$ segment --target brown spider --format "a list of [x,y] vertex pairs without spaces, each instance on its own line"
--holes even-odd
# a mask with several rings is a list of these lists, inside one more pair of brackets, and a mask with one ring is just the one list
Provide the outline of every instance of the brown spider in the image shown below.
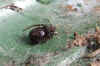
[[51,24],[47,25],[48,24],[36,24],[38,25],[33,25],[25,29],[26,30],[31,28],[32,27],[37,27],[33,29],[29,32],[29,37],[33,45],[34,44],[38,44],[42,42],[43,43],[50,39],[56,34],[58,33],[56,31],[55,33],[56,27]]

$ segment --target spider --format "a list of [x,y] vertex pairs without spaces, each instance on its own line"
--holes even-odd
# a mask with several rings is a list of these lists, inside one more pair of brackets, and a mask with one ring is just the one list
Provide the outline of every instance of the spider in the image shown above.
[[36,27],[32,29],[29,33],[29,39],[31,40],[32,44],[35,44],[44,43],[51,39],[51,37],[52,39],[54,35],[57,35],[57,32],[55,32],[56,28],[56,27],[51,24],[35,24],[37,25],[33,25],[25,29],[24,31],[31,28],[32,27]]

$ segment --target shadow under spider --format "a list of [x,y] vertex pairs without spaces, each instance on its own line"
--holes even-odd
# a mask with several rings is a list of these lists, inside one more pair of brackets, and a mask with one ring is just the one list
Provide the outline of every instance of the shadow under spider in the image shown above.
[[22,36],[21,35],[20,40],[23,44],[35,46],[36,45],[41,45],[45,43],[47,42],[45,41],[38,43],[34,44],[29,38],[28,36]]

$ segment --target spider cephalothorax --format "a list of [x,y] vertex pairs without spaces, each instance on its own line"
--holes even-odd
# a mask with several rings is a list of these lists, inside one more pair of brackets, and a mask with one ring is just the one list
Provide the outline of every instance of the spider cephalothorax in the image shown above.
[[[50,39],[56,34],[54,33],[58,33],[54,31],[56,30],[55,26],[51,25],[53,24],[46,25],[48,24],[36,24],[38,25],[34,25],[32,26],[36,27],[29,32],[29,37],[31,41],[33,44],[37,44],[43,42],[45,42]],[[29,26],[29,28],[30,28],[30,27]]]

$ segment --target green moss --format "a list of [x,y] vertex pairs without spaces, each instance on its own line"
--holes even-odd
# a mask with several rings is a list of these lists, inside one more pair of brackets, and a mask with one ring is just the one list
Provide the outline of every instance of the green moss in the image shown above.
[[78,7],[82,7],[82,4],[80,3],[77,4]]
[[39,2],[43,4],[49,4],[54,0],[36,0]]

